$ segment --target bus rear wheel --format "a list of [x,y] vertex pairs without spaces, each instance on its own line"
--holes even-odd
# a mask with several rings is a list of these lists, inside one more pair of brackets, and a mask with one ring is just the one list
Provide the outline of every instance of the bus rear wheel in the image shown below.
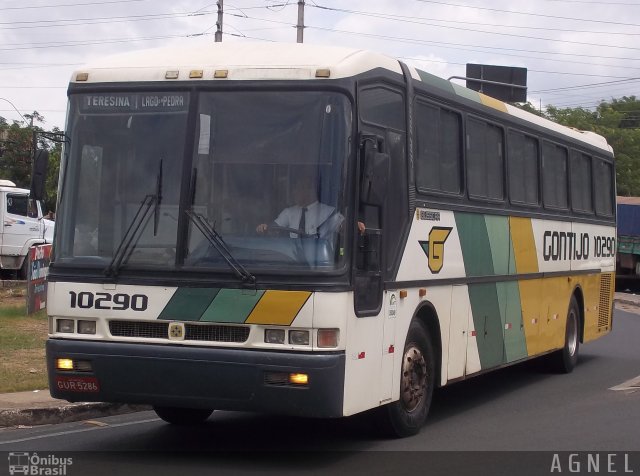
[[153,406],[153,409],[158,416],[159,417],[166,422],[177,425],[193,425],[201,423],[208,419],[214,410],[209,409],[200,409],[175,407]]
[[569,306],[567,317],[565,333],[565,343],[563,348],[550,355],[550,362],[552,370],[558,373],[568,373],[572,372],[576,365],[578,360],[578,354],[580,342],[580,311],[575,296],[572,296]]
[[425,422],[431,404],[435,382],[435,361],[433,347],[430,335],[420,321],[411,321],[403,353],[400,382],[400,396],[399,400],[378,409],[378,422],[382,430],[387,436],[396,437],[405,437],[417,434]]

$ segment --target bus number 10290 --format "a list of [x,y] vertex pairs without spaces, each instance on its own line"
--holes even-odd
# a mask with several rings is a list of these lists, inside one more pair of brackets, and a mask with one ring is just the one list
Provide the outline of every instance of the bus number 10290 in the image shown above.
[[134,311],[145,311],[148,306],[148,296],[141,294],[130,295],[122,293],[113,294],[104,292],[97,293],[87,292],[83,292],[77,293],[73,291],[69,291],[70,297],[70,307],[74,308],[110,310],[126,310],[130,309]]

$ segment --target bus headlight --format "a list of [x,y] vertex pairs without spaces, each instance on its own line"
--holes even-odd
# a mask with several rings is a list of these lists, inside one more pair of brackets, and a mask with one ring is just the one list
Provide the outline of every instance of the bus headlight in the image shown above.
[[57,332],[64,333],[71,333],[75,332],[75,325],[74,320],[70,319],[58,319],[56,323],[56,328]]
[[79,320],[78,323],[78,333],[81,334],[96,334],[96,322],[94,321]]
[[285,340],[285,333],[284,329],[266,329],[265,332],[265,338],[264,336],[265,343],[274,344],[284,344]]
[[309,345],[309,331],[303,330],[290,330],[289,333],[289,343],[293,345]]

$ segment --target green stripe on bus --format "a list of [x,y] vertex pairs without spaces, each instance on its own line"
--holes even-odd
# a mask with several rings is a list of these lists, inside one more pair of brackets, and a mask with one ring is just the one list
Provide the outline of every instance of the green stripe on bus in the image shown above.
[[505,275],[509,274],[509,263],[510,241],[509,224],[508,217],[502,216],[493,216],[485,215],[485,220],[490,247],[494,273],[500,275]]
[[211,322],[240,323],[244,323],[246,319],[259,301],[264,293],[264,291],[259,291],[235,289],[222,289],[211,303],[204,313],[201,319],[202,321]]
[[490,245],[485,218],[482,214],[458,213],[454,214],[461,245],[464,264],[467,277],[482,276],[490,276],[494,274],[494,268]]
[[437,88],[442,89],[446,91],[451,93],[455,93],[454,89],[451,82],[439,77],[417,69],[418,74],[423,82]]
[[482,370],[487,369],[504,363],[504,347],[503,326],[501,316],[496,283],[469,284],[469,295],[472,311],[479,356]]
[[220,290],[217,288],[178,288],[157,319],[169,320],[194,321],[199,320],[204,312],[209,306]]
[[473,90],[468,89],[454,83],[451,83],[454,90],[458,95],[474,101],[478,103],[482,103],[481,98],[479,93]]
[[512,362],[527,357],[527,352],[526,341],[522,318],[519,287],[517,281],[497,283],[498,296],[501,304],[501,315],[504,332],[504,336],[505,358],[506,362]]

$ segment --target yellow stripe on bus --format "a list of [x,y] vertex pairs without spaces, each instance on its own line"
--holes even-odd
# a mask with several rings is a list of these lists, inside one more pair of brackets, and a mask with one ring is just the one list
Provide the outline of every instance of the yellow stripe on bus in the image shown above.
[[[528,355],[534,355],[542,351],[544,344],[540,330],[542,317],[541,312],[541,303],[543,280],[539,279],[518,281],[521,301],[522,318]],[[537,260],[537,256],[532,226],[530,218],[510,217],[509,223],[517,274],[538,273],[539,269]]]
[[502,102],[496,99],[486,95],[479,93],[480,99],[483,104],[498,110],[502,112],[508,113],[506,105]]
[[291,325],[295,318],[310,296],[311,292],[299,291],[280,291],[270,290],[265,293],[244,323],[253,324]]
[[516,267],[516,274],[538,273],[539,270],[535,243],[532,226],[530,218],[514,217],[509,218],[510,229],[515,257]]

